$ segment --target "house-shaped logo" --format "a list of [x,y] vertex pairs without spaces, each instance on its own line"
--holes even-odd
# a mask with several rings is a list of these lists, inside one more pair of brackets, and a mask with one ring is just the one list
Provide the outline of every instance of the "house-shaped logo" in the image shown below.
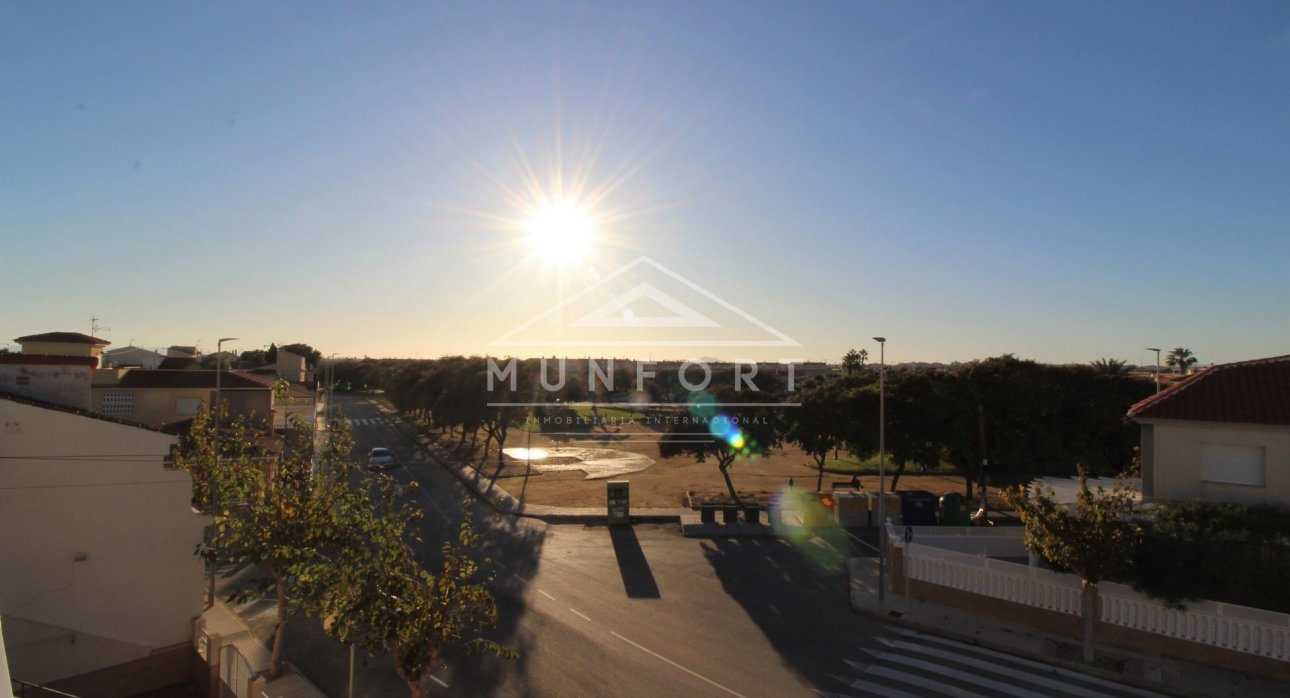
[[736,347],[800,346],[798,342],[723,299],[649,258],[642,256],[599,279],[593,284],[542,313],[530,319],[493,341],[492,346],[507,347]]

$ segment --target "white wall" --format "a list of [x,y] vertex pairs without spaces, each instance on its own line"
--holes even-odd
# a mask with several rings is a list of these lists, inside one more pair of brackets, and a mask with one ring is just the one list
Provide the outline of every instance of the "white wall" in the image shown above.
[[[1154,499],[1200,499],[1241,503],[1270,502],[1290,506],[1290,427],[1167,420],[1149,420],[1151,431],[1150,497]],[[1232,476],[1225,479],[1254,481],[1252,460],[1261,449],[1263,458],[1263,486],[1256,486],[1216,482],[1215,472],[1222,472],[1224,467],[1220,462],[1226,453],[1233,459],[1227,468]],[[1206,476],[1207,466],[1211,474]]]
[[[163,462],[176,436],[0,399],[0,486],[0,616],[29,623],[5,623],[11,671],[24,680],[48,681],[104,667],[103,661],[120,661],[125,647],[139,654],[189,640],[192,619],[201,612],[203,600],[203,564],[193,553],[207,520],[190,510],[191,482],[187,473],[165,469]],[[67,629],[67,636],[13,637],[21,628],[40,626]],[[116,649],[103,653],[106,644]]]
[[80,365],[38,364],[40,363],[22,364],[0,363],[0,390],[14,394],[81,409],[89,409],[92,367]]

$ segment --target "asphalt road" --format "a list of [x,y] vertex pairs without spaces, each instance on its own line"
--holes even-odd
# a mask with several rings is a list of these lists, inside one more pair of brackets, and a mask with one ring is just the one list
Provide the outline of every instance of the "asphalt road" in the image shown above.
[[[481,550],[490,557],[501,622],[489,637],[520,651],[515,662],[479,655],[460,657],[436,674],[431,696],[755,696],[882,695],[1127,695],[1071,678],[1044,678],[1039,670],[980,655],[937,639],[922,640],[849,610],[845,566],[847,557],[868,554],[863,546],[839,533],[831,541],[817,537],[796,541],[764,539],[699,540],[683,538],[677,525],[622,527],[555,525],[497,514],[470,496],[454,476],[420,452],[412,434],[377,405],[359,396],[340,396],[338,403],[352,422],[358,457],[376,445],[391,448],[398,465],[385,472],[401,481],[417,481],[424,510],[424,553],[430,558],[468,512],[486,541]],[[289,625],[285,656],[330,696],[348,696],[349,652],[322,633],[315,620],[295,616]],[[406,696],[389,657],[368,657],[357,653],[354,696]],[[257,622],[264,631],[272,617],[266,610]]]

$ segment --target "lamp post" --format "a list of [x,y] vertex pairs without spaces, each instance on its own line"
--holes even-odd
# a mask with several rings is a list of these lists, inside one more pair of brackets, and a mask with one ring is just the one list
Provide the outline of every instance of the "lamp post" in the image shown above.
[[[213,438],[212,438],[215,462],[214,472],[218,475],[221,456],[219,442],[221,425],[219,420],[220,416],[219,407],[221,400],[221,382],[223,358],[222,353],[222,344],[227,341],[237,341],[239,338],[219,338],[217,342],[217,357],[215,404],[212,413],[215,420]],[[215,599],[215,565],[211,562],[207,562],[207,569],[208,576],[207,603],[206,608],[212,607]],[[217,503],[215,499],[218,488],[212,483],[210,490],[211,498],[210,504],[213,511]]]
[[879,500],[878,504],[879,524],[878,528],[879,546],[879,565],[878,610],[880,618],[885,614],[885,576],[887,538],[885,508],[886,497],[885,480],[885,337],[873,337],[880,345],[880,419],[879,442]]
[[1160,356],[1161,348],[1146,348],[1147,351],[1154,351],[1156,354],[1156,365],[1154,377],[1155,381],[1155,392],[1159,394],[1160,390],[1159,372],[1160,370]]

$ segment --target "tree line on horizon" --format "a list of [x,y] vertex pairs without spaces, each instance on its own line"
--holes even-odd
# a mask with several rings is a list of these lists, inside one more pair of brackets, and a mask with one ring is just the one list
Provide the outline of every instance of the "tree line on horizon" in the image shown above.
[[[499,458],[510,428],[537,412],[566,414],[572,402],[599,402],[630,409],[632,402],[675,402],[694,416],[731,418],[743,424],[738,433],[713,429],[710,440],[696,439],[694,425],[671,423],[660,441],[660,456],[684,455],[718,464],[733,499],[739,500],[728,470],[738,458],[763,456],[787,443],[807,452],[818,472],[817,489],[832,459],[840,453],[867,460],[879,451],[880,371],[856,351],[838,375],[800,381],[790,393],[782,375],[756,375],[757,392],[736,389],[731,368],[712,368],[712,380],[702,393],[688,393],[674,374],[662,371],[637,385],[634,363],[614,362],[612,393],[599,381],[589,385],[586,372],[570,371],[559,391],[550,391],[541,385],[539,359],[517,360],[515,389],[506,381],[496,381],[489,391],[487,358],[454,356],[431,360],[364,359],[338,362],[334,370],[338,382],[382,389],[397,409],[420,416],[437,429],[456,433],[459,443],[484,435],[486,452],[495,445]],[[1084,365],[1049,365],[1005,355],[946,367],[887,367],[881,390],[885,400],[885,442],[894,487],[910,466],[924,471],[948,464],[968,477],[967,496],[972,497],[972,480],[982,473],[995,483],[1020,482],[1039,476],[1072,476],[1081,463],[1094,475],[1114,475],[1131,467],[1139,439],[1137,427],[1125,417],[1130,406],[1154,393],[1152,381],[1131,374],[1123,362],[1107,359]],[[556,362],[547,362],[547,383],[556,383]]]

